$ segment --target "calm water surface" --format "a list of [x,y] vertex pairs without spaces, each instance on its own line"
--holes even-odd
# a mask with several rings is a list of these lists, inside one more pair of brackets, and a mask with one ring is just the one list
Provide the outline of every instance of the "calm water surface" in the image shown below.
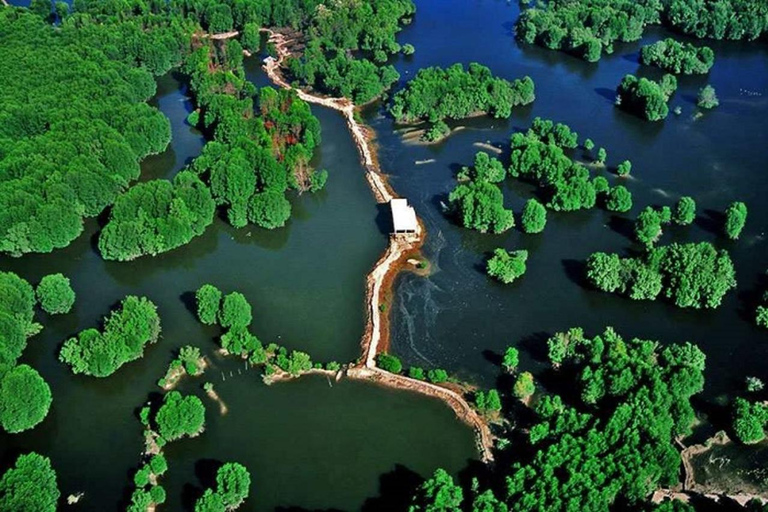
[[[517,44],[511,32],[519,7],[499,1],[420,0],[416,20],[403,31],[400,41],[415,44],[416,55],[394,63],[406,79],[425,66],[479,62],[507,80],[530,74],[536,84],[536,100],[530,107],[518,108],[509,120],[480,119],[459,123],[467,127],[436,146],[403,145],[390,118],[373,108],[368,114],[379,135],[382,164],[397,191],[410,199],[426,224],[428,235],[425,251],[437,270],[428,280],[406,273],[398,279],[393,310],[393,349],[411,364],[445,367],[471,381],[493,385],[499,369],[492,361],[509,344],[520,347],[525,368],[538,368],[546,354],[545,339],[554,332],[578,325],[593,334],[611,324],[627,337],[643,337],[668,342],[693,341],[707,353],[706,398],[713,399],[742,388],[745,375],[767,378],[768,334],[753,325],[754,306],[748,301],[768,263],[766,228],[768,222],[766,145],[768,134],[768,44],[711,42],[717,58],[709,77],[680,77],[680,86],[670,103],[684,112],[661,123],[648,123],[614,108],[615,87],[627,72],[657,78],[660,71],[637,64],[640,46],[671,35],[662,29],[650,29],[642,42],[618,45],[614,54],[593,65],[559,52]],[[625,158],[633,161],[632,177],[626,184],[635,197],[632,212],[621,216],[598,210],[550,215],[543,235],[525,235],[516,228],[503,235],[484,235],[458,227],[443,215],[441,204],[455,185],[454,173],[463,165],[471,165],[479,141],[507,148],[510,133],[527,128],[536,115],[564,122],[608,151],[608,181],[617,182],[612,169]],[[698,203],[699,218],[693,227],[667,229],[662,241],[710,241],[729,251],[735,263],[739,285],[716,311],[681,310],[663,302],[639,302],[585,288],[581,282],[584,260],[595,251],[627,252],[639,249],[632,241],[632,221],[645,205],[672,205],[681,195],[691,195]],[[506,287],[485,277],[483,264],[495,247],[530,251],[526,276]],[[748,223],[739,241],[731,242],[717,236],[720,213],[735,199],[748,203]],[[707,82],[716,87],[721,106],[696,120],[695,94]],[[534,190],[518,182],[505,185],[505,200],[518,214]],[[436,162],[417,166],[414,162],[433,158]]]
[[[223,417],[208,398],[207,429],[201,437],[172,444],[168,450],[170,470],[163,482],[168,492],[168,510],[189,510],[215,463],[235,460],[247,465],[253,476],[253,496],[242,510],[265,511],[287,506],[356,510],[390,483],[410,482],[442,465],[457,473],[475,455],[473,435],[441,402],[409,393],[396,392],[361,383],[343,382],[330,386],[325,379],[311,378],[270,387],[263,385],[256,371],[244,372],[236,361],[215,358],[217,331],[200,325],[192,313],[192,292],[208,281],[225,291],[240,290],[254,306],[254,331],[262,340],[309,352],[316,361],[348,361],[357,359],[364,320],[364,277],[386,246],[386,236],[379,228],[381,212],[368,189],[356,150],[342,117],[332,110],[314,109],[322,124],[323,140],[314,163],[331,171],[325,191],[292,198],[293,216],[287,227],[272,232],[251,227],[236,231],[218,218],[206,233],[181,249],[156,257],[121,263],[101,261],[95,249],[100,222],[88,220],[85,233],[69,247],[52,254],[0,259],[0,269],[14,271],[34,283],[48,273],[61,272],[70,277],[78,298],[72,314],[56,317],[38,316],[46,328],[31,340],[22,360],[38,369],[52,387],[54,402],[48,418],[34,430],[15,436],[0,434],[0,457],[5,468],[21,453],[33,450],[51,456],[63,494],[86,492],[78,509],[92,511],[123,510],[142,445],[141,427],[135,414],[151,393],[159,393],[156,383],[180,346],[197,345],[213,359],[213,366],[203,378],[185,381],[181,391],[202,394],[202,383],[209,379],[229,406],[229,413]],[[158,305],[163,329],[162,341],[147,349],[145,357],[103,380],[74,375],[56,359],[61,342],[83,329],[98,326],[101,318],[127,294],[146,295]],[[191,106],[178,76],[160,77],[157,97],[151,101],[171,119],[174,141],[164,153],[147,159],[142,165],[142,179],[171,178],[203,147],[202,135],[184,122]],[[248,67],[254,81],[264,83],[257,64]]]

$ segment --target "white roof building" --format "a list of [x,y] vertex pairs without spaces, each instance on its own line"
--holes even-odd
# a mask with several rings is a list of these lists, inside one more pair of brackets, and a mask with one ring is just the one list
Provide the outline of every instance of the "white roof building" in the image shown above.
[[408,203],[407,199],[401,198],[397,198],[390,201],[394,229],[394,233],[398,234],[403,233],[414,233],[417,231],[418,227],[415,211]]

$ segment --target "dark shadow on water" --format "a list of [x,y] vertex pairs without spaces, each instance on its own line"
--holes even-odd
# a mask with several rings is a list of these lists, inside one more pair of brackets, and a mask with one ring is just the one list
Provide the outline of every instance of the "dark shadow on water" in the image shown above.
[[183,510],[190,512],[194,511],[195,502],[202,496],[204,490],[198,486],[194,485],[190,483],[185,483],[182,488],[181,497],[181,502]]
[[223,464],[224,463],[216,459],[200,459],[195,464],[195,474],[203,488],[216,488],[216,473]]
[[635,52],[631,53],[625,54],[620,58],[625,61],[631,62],[639,65],[640,63],[640,52]]
[[546,363],[548,354],[547,344],[547,340],[551,337],[551,333],[540,331],[531,334],[520,339],[518,347],[523,350],[533,359],[538,362]]
[[196,303],[195,292],[187,291],[182,293],[179,297],[181,301],[185,306],[185,307],[196,319],[197,313],[197,308]]
[[611,230],[634,242],[634,221],[629,218],[617,215],[611,215],[611,216],[607,224]]
[[596,88],[595,91],[597,94],[604,98],[612,104],[615,104],[616,94],[616,90],[612,89],[604,88]]
[[420,475],[405,466],[401,464],[396,464],[393,470],[380,476],[379,481],[379,495],[374,498],[368,498],[361,507],[361,511],[366,512],[383,512],[401,510],[406,510],[412,495],[416,489],[423,481]]
[[496,366],[501,366],[503,359],[503,355],[498,353],[487,349],[482,351],[483,357],[489,362]]
[[709,209],[705,209],[701,214],[696,217],[695,222],[699,227],[708,232],[719,236],[722,232],[722,229],[725,223],[725,213],[718,211]]
[[685,94],[681,94],[680,97],[684,102],[689,103],[695,105],[697,105],[697,97],[693,95]]
[[387,236],[393,232],[394,228],[392,217],[391,208],[388,203],[376,204],[376,217],[375,221],[378,228],[381,233]]
[[755,322],[756,308],[761,305],[768,305],[768,300],[764,300],[764,296],[768,299],[768,274],[761,272],[747,280],[740,276],[740,281],[744,282],[755,283],[750,288],[739,292],[738,297],[740,304],[738,311],[739,316],[744,320],[750,323]]
[[585,270],[586,264],[584,261],[571,259],[562,259],[562,265],[567,277],[573,282],[578,285],[587,288],[589,287],[585,277]]

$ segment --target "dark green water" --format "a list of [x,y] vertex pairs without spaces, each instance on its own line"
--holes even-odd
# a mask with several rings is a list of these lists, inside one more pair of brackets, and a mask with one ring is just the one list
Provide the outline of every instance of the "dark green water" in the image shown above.
[[[682,77],[670,108],[681,106],[683,114],[653,125],[613,107],[614,89],[627,72],[656,78],[661,72],[638,64],[639,46],[671,35],[662,29],[650,30],[642,42],[617,46],[615,53],[594,64],[537,47],[518,46],[511,32],[519,6],[499,1],[420,0],[416,20],[403,31],[400,41],[414,44],[417,54],[394,64],[405,78],[425,66],[477,61],[491,68],[494,73],[508,79],[530,75],[535,81],[537,98],[532,106],[515,110],[511,120],[476,119],[462,124],[468,127],[435,146],[407,146],[393,131],[392,121],[373,109],[368,114],[379,135],[383,170],[393,175],[392,186],[413,203],[429,232],[425,250],[437,272],[427,280],[407,273],[398,278],[392,321],[394,350],[412,364],[445,367],[467,379],[493,385],[498,372],[492,358],[510,344],[521,348],[522,366],[537,369],[546,354],[545,338],[559,330],[581,325],[592,334],[611,324],[628,337],[643,337],[668,342],[695,341],[708,354],[705,395],[709,400],[742,388],[746,374],[767,379],[768,333],[753,326],[754,305],[749,302],[759,277],[768,266],[767,224],[768,160],[765,149],[768,138],[768,46],[764,43],[711,43],[717,58],[709,77]],[[632,179],[626,184],[634,196],[634,209],[627,215],[616,215],[599,210],[549,215],[547,227],[542,235],[525,235],[516,229],[502,235],[484,235],[458,227],[443,215],[440,204],[455,185],[454,173],[463,165],[471,165],[477,142],[488,141],[506,149],[511,132],[527,128],[536,115],[563,122],[607,149],[610,168],[627,158],[633,162]],[[699,206],[699,219],[692,227],[667,229],[661,242],[706,240],[730,251],[737,270],[738,290],[731,292],[717,311],[682,310],[662,302],[640,302],[586,289],[581,283],[583,261],[594,251],[627,252],[638,247],[632,243],[632,222],[639,211],[648,204],[671,205],[682,195],[692,195]],[[483,274],[486,255],[499,246],[529,250],[528,272],[511,286],[498,285]],[[719,213],[733,200],[744,200],[750,209],[747,225],[739,241],[731,242],[718,237]],[[696,91],[708,82],[716,88],[721,106],[694,121]],[[505,189],[506,202],[518,215],[533,191],[529,186],[511,182]],[[435,164],[415,165],[425,159],[436,159]],[[617,182],[612,171],[608,181]]]
[[[537,85],[537,101],[506,121],[475,119],[438,146],[403,146],[389,119],[373,107],[368,116],[378,132],[381,162],[396,190],[412,202],[428,228],[426,251],[437,271],[428,280],[407,274],[398,279],[392,321],[394,350],[412,364],[444,367],[471,381],[493,386],[498,371],[490,356],[510,344],[521,347],[525,368],[540,368],[546,337],[577,324],[592,333],[610,324],[626,335],[697,343],[708,355],[706,399],[715,400],[739,388],[747,374],[767,379],[768,334],[753,326],[750,298],[758,277],[768,265],[764,230],[768,219],[765,143],[768,139],[768,46],[763,43],[714,43],[717,61],[709,77],[684,77],[671,103],[684,113],[652,125],[613,108],[613,90],[626,72],[658,77],[657,70],[641,67],[636,60],[640,43],[617,46],[615,54],[594,65],[542,48],[517,46],[510,32],[519,7],[496,0],[417,0],[418,16],[399,39],[416,45],[416,55],[394,62],[405,79],[424,66],[478,61],[507,79],[531,74]],[[356,359],[363,322],[364,277],[385,246],[386,238],[379,228],[382,213],[375,205],[342,118],[337,113],[314,107],[324,132],[316,164],[331,171],[326,192],[295,198],[293,219],[283,231],[234,230],[218,219],[204,235],[178,251],[129,263],[104,263],[93,248],[98,225],[94,219],[73,246],[53,254],[0,259],[1,269],[14,271],[35,283],[48,272],[63,272],[71,278],[79,299],[72,315],[41,319],[46,329],[32,341],[24,356],[51,384],[55,400],[49,417],[35,430],[17,436],[0,435],[3,468],[21,452],[35,450],[51,456],[64,494],[86,491],[80,510],[118,510],[141,450],[140,427],[134,412],[148,397],[178,347],[193,343],[212,355],[216,332],[200,327],[189,309],[189,293],[205,282],[244,293],[254,305],[254,326],[259,338],[307,351],[320,361]],[[240,373],[237,361],[214,359],[214,366],[204,378],[183,382],[182,391],[200,393],[203,380],[211,380],[231,410],[224,418],[210,401],[207,432],[195,439],[179,441],[168,448],[170,470],[163,483],[170,494],[167,510],[185,510],[207,480],[215,461],[237,460],[250,467],[255,485],[245,510],[272,510],[277,507],[358,509],[384,485],[409,479],[410,470],[425,475],[438,465],[457,472],[474,453],[472,435],[442,403],[349,381],[329,387],[325,379],[313,378],[266,388],[254,372]],[[550,215],[544,234],[530,237],[515,230],[500,236],[482,235],[457,227],[444,217],[440,205],[454,185],[456,168],[471,163],[478,140],[505,146],[511,131],[526,128],[537,115],[565,122],[609,151],[609,165],[632,159],[635,209],[626,216],[599,211]],[[740,285],[716,311],[683,311],[663,303],[638,302],[585,289],[580,282],[581,264],[592,251],[631,251],[631,220],[645,204],[671,204],[681,195],[692,195],[699,205],[700,219],[693,227],[669,229],[662,240],[709,240],[731,251]],[[142,358],[105,380],[73,376],[55,358],[62,340],[96,323],[125,294],[146,295],[158,304],[165,337]],[[183,121],[190,107],[182,87],[172,76],[160,79],[155,103],[172,121],[174,140],[169,150],[144,162],[142,179],[170,177],[199,152],[203,139]],[[506,288],[487,279],[483,271],[485,256],[496,246],[529,249],[528,273],[518,282]],[[717,216],[732,200],[744,200],[750,208],[748,223],[740,241],[730,243],[716,236]],[[722,106],[694,121],[696,91],[707,82],[716,87]],[[504,190],[508,203],[517,213],[533,190],[514,182]],[[248,64],[249,79],[262,86],[266,82],[255,61]],[[663,30],[652,30],[642,44],[668,36]],[[435,163],[418,166],[414,162],[433,158]]]
[[[306,351],[317,361],[357,359],[364,321],[364,278],[387,244],[376,220],[380,213],[366,183],[357,152],[341,115],[316,107],[324,138],[314,163],[331,171],[327,187],[322,193],[293,198],[293,217],[286,228],[273,232],[252,228],[234,230],[218,219],[203,236],[177,251],[128,263],[103,262],[94,249],[99,223],[92,219],[81,237],[71,246],[54,254],[0,259],[0,268],[16,272],[34,284],[47,273],[61,272],[70,277],[78,298],[73,312],[62,317],[39,317],[45,331],[31,340],[22,360],[38,369],[52,387],[53,405],[48,418],[34,430],[15,436],[0,434],[0,457],[5,468],[21,453],[34,450],[51,457],[64,495],[85,491],[80,511],[123,510],[143,442],[136,411],[157,388],[156,384],[179,347],[192,343],[214,358],[216,332],[201,326],[191,312],[191,293],[205,282],[244,293],[254,306],[254,332],[263,340]],[[190,510],[190,499],[211,461],[240,461],[253,472],[253,497],[242,510],[272,510],[278,506],[357,510],[368,497],[378,496],[380,481],[412,481],[414,472],[425,476],[441,465],[458,472],[475,455],[473,435],[444,404],[415,394],[395,392],[360,383],[343,382],[330,388],[326,380],[316,378],[268,387],[262,384],[255,370],[238,376],[236,361],[216,360],[206,377],[183,384],[183,391],[200,393],[203,381],[212,380],[231,411],[221,418],[216,405],[206,398],[208,425],[203,436],[173,444],[168,451],[170,470],[164,481],[169,498],[166,510]],[[97,325],[104,314],[126,294],[146,295],[158,305],[164,336],[144,357],[103,380],[74,375],[56,359],[61,342],[83,329]],[[171,177],[202,148],[202,136],[183,122],[190,107],[182,84],[169,75],[160,79],[155,104],[172,120],[173,142],[167,151],[143,162],[142,179]],[[251,67],[254,81],[263,82],[256,65]],[[232,371],[234,377],[222,382],[223,371]]]

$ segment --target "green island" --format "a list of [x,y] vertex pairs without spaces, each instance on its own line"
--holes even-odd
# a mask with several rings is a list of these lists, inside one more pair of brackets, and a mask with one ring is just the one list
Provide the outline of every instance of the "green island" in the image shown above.
[[768,512],[768,297],[765,157],[768,5],[761,0],[565,0],[506,2],[451,0],[0,0],[0,472],[0,512],[53,512],[70,509],[138,512],[321,511],[404,512]]

